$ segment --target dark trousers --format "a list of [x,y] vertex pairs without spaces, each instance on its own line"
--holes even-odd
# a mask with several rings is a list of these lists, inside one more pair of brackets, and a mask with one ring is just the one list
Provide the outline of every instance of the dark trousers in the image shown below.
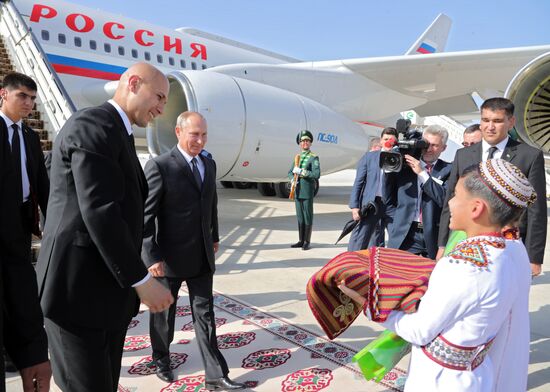
[[300,199],[296,198],[295,201],[297,219],[299,224],[312,225],[313,217],[313,198],[304,199]]
[[2,264],[2,277],[1,283],[3,294],[2,304],[4,345],[17,369],[20,369],[48,360],[47,340],[43,325],[43,317],[39,302],[36,273],[31,263],[31,239],[30,226],[23,220],[24,233],[19,237],[8,242],[0,241],[0,257]]
[[423,256],[427,256],[427,250],[425,242],[423,230],[419,228],[417,223],[413,221],[405,239],[400,247],[401,250],[404,250],[414,254]]
[[354,229],[350,237],[348,245],[348,251],[356,251],[368,248],[372,246],[382,246],[384,242],[384,234],[385,229],[392,221],[392,217],[388,214],[386,206],[378,196],[374,202],[376,206],[377,213],[370,212],[364,217],[360,221]]
[[[229,371],[226,361],[217,346],[216,328],[212,294],[213,276],[210,272],[194,278],[183,279],[179,278],[155,278],[170,290],[174,298],[177,298],[178,292],[183,281],[186,281],[189,292],[189,298],[196,338],[200,351],[207,380],[214,380],[228,375]],[[175,300],[168,310],[158,313],[150,313],[150,334],[154,360],[163,365],[170,365],[169,348],[174,336],[175,314],[177,305]]]
[[63,326],[45,317],[45,326],[49,341],[51,363],[55,382],[63,392],[117,392],[124,341],[127,330],[108,330],[63,324]]

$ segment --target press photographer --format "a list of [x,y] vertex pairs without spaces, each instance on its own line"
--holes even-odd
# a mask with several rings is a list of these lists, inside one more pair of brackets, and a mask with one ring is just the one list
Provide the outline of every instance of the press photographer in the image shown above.
[[[446,190],[446,182],[450,174],[451,164],[438,158],[446,148],[448,133],[444,127],[437,125],[431,125],[424,130],[420,136],[413,136],[407,130],[405,143],[398,142],[399,152],[395,152],[391,159],[397,159],[397,153],[401,159],[400,168],[386,174],[386,182],[385,191],[389,196],[388,201],[390,209],[393,213],[393,221],[388,228],[389,234],[388,247],[405,250],[415,254],[435,258],[437,251],[437,240],[440,216],[444,201]],[[389,162],[391,158],[386,158],[385,162]],[[400,147],[404,145],[413,147]],[[397,165],[392,166],[397,169]]]
[[422,133],[416,130],[410,130],[411,121],[407,119],[398,119],[396,125],[396,129],[398,133],[398,139],[388,140],[384,146],[388,150],[381,153],[379,165],[386,173],[393,172],[397,172],[401,171],[403,167],[404,155],[407,154],[417,159],[421,158],[422,150],[428,148],[429,143],[422,138]]

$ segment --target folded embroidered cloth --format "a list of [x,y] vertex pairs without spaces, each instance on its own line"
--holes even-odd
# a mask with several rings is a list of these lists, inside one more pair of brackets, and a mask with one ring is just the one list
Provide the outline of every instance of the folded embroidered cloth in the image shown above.
[[397,309],[410,313],[415,311],[419,301],[426,290],[429,277],[435,265],[435,261],[400,250],[376,247],[372,247],[368,250],[345,252],[332,259],[320,270],[311,277],[307,284],[306,293],[309,305],[315,317],[327,335],[329,339],[333,339],[345,331],[362,310],[361,306],[340,291],[337,286],[343,279],[348,287],[356,291],[366,299],[365,308],[370,313],[372,321],[381,322],[385,321],[391,310]]

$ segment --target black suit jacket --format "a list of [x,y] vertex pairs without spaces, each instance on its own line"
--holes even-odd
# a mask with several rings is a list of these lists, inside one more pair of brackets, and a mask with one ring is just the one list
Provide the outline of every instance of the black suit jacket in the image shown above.
[[[509,139],[501,157],[518,167],[527,178],[537,193],[537,200],[527,211],[522,220],[519,227],[521,236],[527,249],[531,262],[542,263],[545,249],[547,226],[546,182],[545,177],[544,159],[542,151],[523,143]],[[474,164],[479,164],[482,160],[482,143],[478,143],[471,146],[458,150],[450,174],[444,208],[441,215],[439,238],[439,246],[445,246],[449,235],[449,214],[448,201],[452,197],[458,179],[465,169]]]
[[[405,167],[401,172],[386,174],[386,191],[389,196],[390,212],[393,218],[392,224],[388,228],[389,236],[387,247],[399,249],[405,240],[415,218],[415,214],[418,197],[418,177],[409,167]],[[441,213],[444,201],[448,179],[450,174],[451,164],[442,160],[438,159],[434,165],[429,179],[421,187],[422,196],[422,217],[424,227],[423,231],[428,257],[435,258],[437,253],[438,233]],[[443,183],[440,185],[435,179]]]
[[[38,213],[38,205],[44,215],[46,215],[49,190],[49,180],[44,161],[44,156],[41,147],[38,135],[30,128],[23,124],[22,131],[25,147],[27,172],[30,185],[30,200],[32,204],[32,215],[24,218],[29,220],[33,235],[41,235],[38,225],[39,218]],[[16,200],[10,200],[14,195],[11,193],[2,192],[0,203],[0,235],[6,239],[14,239],[20,237],[23,230],[21,223],[20,209],[15,207],[18,205]],[[0,119],[0,132],[2,135],[2,142],[5,146],[7,156],[5,161],[2,161],[4,181],[11,183],[15,180],[13,169],[13,164],[10,158],[11,150],[8,138],[8,132],[6,124],[1,116]]]
[[44,315],[60,324],[69,323],[93,328],[112,329],[126,328],[131,318],[138,310],[139,302],[136,292],[131,286],[144,278],[147,272],[141,260],[140,254],[143,232],[143,209],[147,191],[147,185],[133,145],[130,141],[122,120],[115,108],[108,102],[100,106],[84,109],[76,113],[67,121],[56,138],[52,153],[51,172],[51,190],[48,208],[49,215],[46,224],[37,269],[40,296]]
[[213,160],[202,156],[198,157],[204,163],[205,173],[201,190],[192,174],[192,169],[176,146],[175,147],[170,151],[146,163],[145,172],[149,187],[149,193],[145,209],[144,243],[142,257],[148,267],[161,260],[166,262],[165,276],[169,277],[186,278],[194,277],[206,271],[215,272],[215,257],[212,243],[219,242],[218,229],[216,179],[216,166]]
[[[3,294],[2,305],[4,320],[4,344],[16,366],[20,369],[48,360],[47,339],[43,326],[43,316],[38,303],[35,273],[30,261],[30,234],[27,229],[32,226],[22,224],[23,219],[36,223],[38,215],[21,217],[21,200],[17,200],[14,190],[17,185],[12,159],[7,129],[4,120],[0,116],[0,275]],[[40,204],[42,211],[46,213],[49,185],[38,135],[31,129],[24,125],[23,132],[27,160],[26,164],[31,188],[31,200]],[[32,208],[33,214],[37,214],[36,209]]]

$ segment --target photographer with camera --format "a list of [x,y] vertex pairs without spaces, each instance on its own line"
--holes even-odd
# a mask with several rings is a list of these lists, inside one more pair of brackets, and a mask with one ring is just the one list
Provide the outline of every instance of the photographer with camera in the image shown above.
[[440,216],[443,206],[446,190],[446,182],[450,174],[451,164],[439,159],[440,154],[445,150],[449,132],[444,127],[437,125],[431,125],[424,130],[421,136],[422,140],[415,140],[416,137],[409,132],[405,132],[407,140],[397,142],[405,164],[401,170],[386,174],[386,191],[390,196],[389,201],[390,207],[393,211],[393,222],[389,228],[389,239],[386,247],[404,250],[434,259],[437,253],[437,240]]
[[[386,204],[384,199],[383,184],[384,172],[379,165],[380,159],[381,151],[388,151],[393,144],[392,140],[397,140],[397,130],[391,127],[383,128],[381,135],[380,144],[383,150],[370,151],[365,154],[358,163],[357,170],[350,198],[349,206],[352,212],[352,219],[359,222],[352,232],[348,246],[348,251],[354,251],[364,249],[370,246],[379,245],[383,240],[385,227],[388,225],[390,217],[386,210]],[[376,233],[372,242],[371,239],[373,233]],[[387,147],[385,143],[389,143]]]

